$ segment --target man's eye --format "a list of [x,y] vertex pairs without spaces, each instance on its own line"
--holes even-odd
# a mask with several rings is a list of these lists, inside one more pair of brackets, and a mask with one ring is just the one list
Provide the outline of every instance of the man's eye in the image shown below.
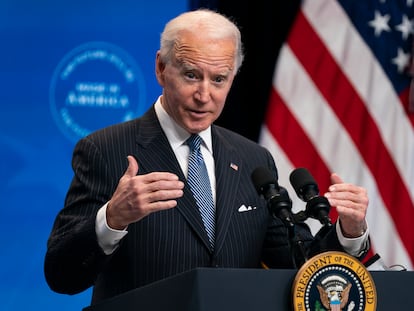
[[225,77],[221,76],[219,76],[215,78],[214,81],[216,83],[221,83],[225,81],[226,80]]
[[190,79],[195,79],[196,77],[196,75],[192,72],[189,72],[185,73],[185,76]]

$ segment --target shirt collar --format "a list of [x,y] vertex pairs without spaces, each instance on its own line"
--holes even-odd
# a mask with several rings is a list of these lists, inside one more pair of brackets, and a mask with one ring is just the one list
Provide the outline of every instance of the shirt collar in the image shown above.
[[[161,103],[161,96],[159,96],[154,106],[156,114],[160,123],[161,127],[166,135],[169,142],[170,142],[171,146],[174,151],[178,148],[183,145],[190,135],[187,131],[177,124],[168,114],[165,110]],[[199,133],[198,133],[202,139],[206,148],[212,155],[212,146],[211,129],[211,125],[207,129]]]

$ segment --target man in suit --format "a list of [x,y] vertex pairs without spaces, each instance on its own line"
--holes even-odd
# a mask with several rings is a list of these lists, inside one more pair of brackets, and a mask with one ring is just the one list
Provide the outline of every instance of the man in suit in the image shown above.
[[[73,163],[74,177],[67,194],[64,207],[57,216],[49,239],[44,268],[47,282],[53,290],[61,293],[76,294],[94,285],[92,304],[161,279],[198,267],[260,268],[263,264],[271,268],[291,268],[295,266],[290,253],[288,234],[285,225],[270,213],[265,199],[259,196],[251,180],[251,174],[258,167],[267,167],[276,179],[277,173],[273,158],[267,150],[242,136],[213,124],[220,114],[235,76],[244,59],[238,27],[225,17],[209,10],[198,10],[182,14],[168,23],[162,33],[160,50],[156,54],[156,77],[164,91],[154,104],[141,118],[102,129],[80,140],[73,151]],[[306,257],[327,250],[341,250],[358,257],[365,255],[369,243],[365,218],[368,204],[367,194],[364,188],[342,182],[338,175],[333,174],[331,190],[326,194],[331,205],[337,208],[340,220],[329,230],[313,238],[307,225],[297,224],[297,231],[305,245]],[[201,153],[207,170],[214,207],[214,236],[209,238],[196,200],[187,181],[189,148],[186,141],[193,134],[197,134],[202,138]]]

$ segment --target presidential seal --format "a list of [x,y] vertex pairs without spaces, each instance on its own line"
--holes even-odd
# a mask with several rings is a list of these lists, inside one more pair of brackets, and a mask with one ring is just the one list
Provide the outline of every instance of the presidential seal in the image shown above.
[[142,73],[136,62],[128,53],[117,46],[104,42],[89,42],[74,49],[64,56],[56,68],[51,81],[49,98],[52,115],[57,125],[66,137],[75,142],[93,131],[111,124],[129,120],[142,114],[145,110],[145,85]]
[[351,311],[376,311],[376,288],[372,277],[369,272],[361,262],[355,258],[345,253],[332,251],[319,254],[305,262],[296,275],[292,286],[293,306],[295,311],[338,311],[342,310]]

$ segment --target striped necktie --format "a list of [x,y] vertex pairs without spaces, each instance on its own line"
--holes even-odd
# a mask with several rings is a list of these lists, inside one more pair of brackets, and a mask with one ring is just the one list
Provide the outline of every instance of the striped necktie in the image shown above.
[[193,194],[202,217],[203,222],[209,238],[211,247],[214,248],[215,232],[215,210],[209,178],[205,163],[200,149],[200,145],[202,140],[200,136],[196,134],[192,134],[186,141],[189,146],[190,150],[188,168],[188,174],[187,181]]

